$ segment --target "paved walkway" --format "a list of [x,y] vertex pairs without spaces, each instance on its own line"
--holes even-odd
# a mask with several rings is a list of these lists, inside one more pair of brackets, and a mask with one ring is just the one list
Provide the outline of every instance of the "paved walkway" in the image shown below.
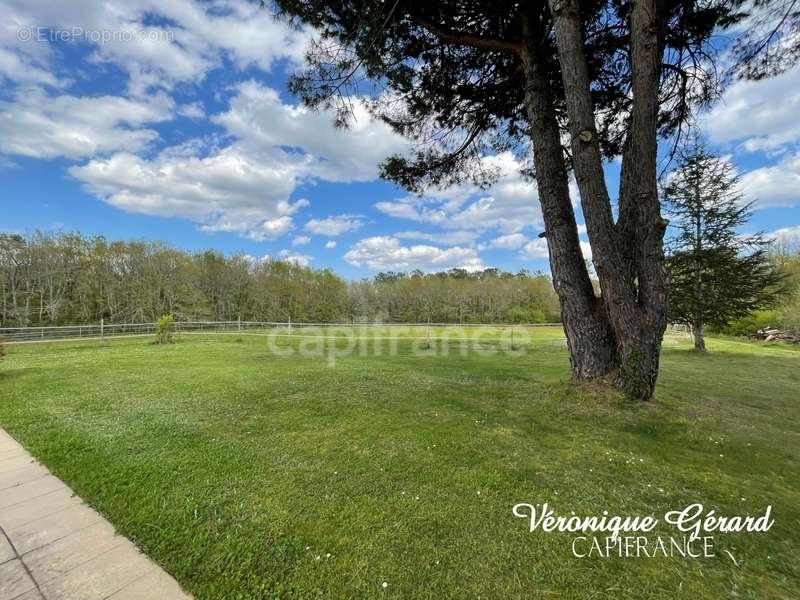
[[27,451],[0,428],[0,600],[190,600],[172,577],[145,556],[126,538],[115,534],[111,524],[84,503],[62,482],[32,458]]

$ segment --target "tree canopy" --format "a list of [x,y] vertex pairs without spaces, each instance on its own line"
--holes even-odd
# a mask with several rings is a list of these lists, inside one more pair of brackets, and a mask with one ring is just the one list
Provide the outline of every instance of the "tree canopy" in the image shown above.
[[[372,94],[374,112],[400,133],[418,142],[413,156],[392,156],[381,165],[385,177],[417,192],[431,185],[446,185],[468,178],[486,186],[495,174],[480,159],[486,155],[510,149],[527,159],[530,148],[529,116],[526,112],[522,57],[525,35],[534,35],[562,134],[568,134],[568,119],[551,9],[545,0],[526,5],[513,1],[475,2],[455,0],[435,3],[302,0],[278,1],[284,12],[314,26],[321,35],[308,56],[308,70],[292,79],[290,89],[313,107],[335,107],[346,125],[354,95]],[[664,47],[659,86],[659,132],[667,137],[686,127],[692,108],[710,103],[716,96],[720,79],[712,61],[717,51],[710,42],[715,29],[731,25],[743,16],[730,2],[659,2],[660,44]],[[580,2],[581,24],[600,148],[606,158],[621,155],[631,117],[630,2]],[[526,14],[530,32],[524,32]]]
[[731,321],[777,303],[777,286],[781,278],[768,256],[768,241],[760,234],[745,235],[741,231],[752,215],[752,201],[747,203],[739,189],[739,179],[730,163],[713,155],[698,141],[690,149],[682,153],[679,166],[662,187],[675,234],[670,239],[667,265],[670,277],[670,296],[669,315],[672,322],[685,324],[692,327],[695,339],[695,349],[705,351],[704,330],[706,326],[722,328]]
[[436,273],[379,273],[373,278],[350,283],[328,269],[312,269],[292,262],[239,256],[228,256],[209,250],[190,254],[161,243],[110,241],[102,237],[88,238],[78,234],[37,234],[27,237],[0,234],[0,327],[66,325],[98,322],[102,318],[109,323],[155,322],[162,314],[173,314],[177,320],[242,320],[310,322],[349,322],[354,319],[372,322],[439,322],[460,323],[557,322],[561,316],[550,278],[540,274],[522,272],[513,274],[494,269],[471,272],[459,269]]

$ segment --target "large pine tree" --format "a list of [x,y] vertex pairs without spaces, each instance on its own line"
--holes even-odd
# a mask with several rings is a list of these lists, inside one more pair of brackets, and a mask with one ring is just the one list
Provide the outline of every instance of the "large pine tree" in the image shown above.
[[720,327],[755,310],[772,304],[776,296],[774,288],[781,279],[767,256],[767,241],[760,235],[742,235],[741,230],[752,216],[751,203],[746,202],[739,188],[739,180],[730,163],[713,155],[697,141],[691,149],[682,155],[679,166],[669,177],[663,187],[663,195],[676,234],[670,238],[667,265],[670,282],[669,321],[691,326],[696,351],[706,351],[704,333],[707,326]]
[[[392,157],[383,164],[383,176],[416,192],[470,178],[485,185],[493,174],[481,169],[481,156],[509,149],[529,164],[538,188],[554,285],[560,301],[573,375],[576,379],[609,378],[631,399],[650,399],[657,377],[661,343],[667,320],[667,283],[662,243],[667,222],[661,217],[657,186],[658,136],[672,136],[684,127],[694,106],[711,102],[717,90],[714,33],[740,20],[743,1],[583,0],[446,0],[432,3],[407,0],[275,0],[284,14],[313,26],[321,36],[309,55],[309,71],[294,78],[290,88],[312,107],[339,105],[345,117],[351,96],[378,91],[375,111],[397,131],[418,142],[414,156]],[[582,256],[569,186],[569,171],[575,175],[601,293],[597,297]],[[602,161],[621,156],[622,171],[618,193],[609,192]],[[617,212],[613,211],[611,196],[617,196]]]

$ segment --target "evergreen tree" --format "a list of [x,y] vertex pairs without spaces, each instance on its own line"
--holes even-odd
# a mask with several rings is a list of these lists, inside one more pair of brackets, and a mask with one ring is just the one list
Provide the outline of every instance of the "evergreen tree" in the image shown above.
[[[338,106],[343,123],[357,96],[376,91],[373,109],[396,131],[417,142],[411,155],[389,157],[382,165],[383,176],[415,192],[468,179],[480,184],[491,184],[493,172],[481,158],[502,151],[514,152],[534,174],[542,210],[551,269],[568,343],[573,376],[577,379],[609,379],[631,399],[646,400],[652,396],[657,376],[661,343],[667,320],[667,283],[663,245],[666,222],[660,214],[657,180],[657,139],[672,136],[686,126],[694,107],[711,102],[717,94],[716,33],[740,21],[742,2],[562,0],[509,1],[367,2],[360,0],[275,0],[285,15],[313,26],[320,36],[308,55],[309,70],[292,78],[290,88],[312,107]],[[601,294],[598,298],[583,259],[569,187],[570,171],[574,172]],[[604,158],[622,158],[619,191],[612,195],[603,168]],[[611,197],[617,196],[616,219]]]
[[760,234],[745,236],[738,233],[752,215],[751,203],[745,202],[739,187],[739,180],[730,163],[713,155],[697,141],[690,150],[682,155],[680,164],[663,187],[662,192],[676,231],[669,243],[667,265],[670,281],[669,319],[692,327],[696,351],[705,351],[704,331],[706,326],[720,327],[755,310],[769,306],[776,299],[775,287],[780,279],[767,254],[768,243]]

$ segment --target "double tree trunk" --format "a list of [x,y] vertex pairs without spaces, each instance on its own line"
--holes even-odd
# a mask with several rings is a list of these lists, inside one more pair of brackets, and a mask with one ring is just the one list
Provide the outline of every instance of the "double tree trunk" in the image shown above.
[[666,324],[667,284],[662,245],[666,223],[660,215],[656,178],[658,92],[660,56],[655,0],[634,0],[631,15],[631,47],[633,107],[622,164],[618,221],[614,221],[598,140],[577,0],[549,0],[554,24],[571,137],[572,159],[595,265],[601,288],[601,299],[595,298],[580,251],[552,98],[530,21],[523,18],[523,61],[526,79],[526,109],[530,119],[537,181],[544,217],[554,283],[561,302],[575,376],[582,378],[609,376],[630,399],[645,400],[652,396],[658,372],[660,348]]

